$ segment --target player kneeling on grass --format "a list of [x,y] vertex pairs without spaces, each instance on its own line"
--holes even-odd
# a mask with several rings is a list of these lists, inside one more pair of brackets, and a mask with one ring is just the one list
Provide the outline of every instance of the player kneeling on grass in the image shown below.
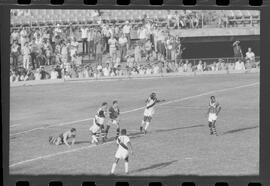
[[[75,142],[76,133],[76,129],[75,128],[71,128],[71,129],[63,133],[62,133],[57,137],[50,136],[49,139],[49,143],[51,144],[60,145],[64,144],[68,146],[69,147],[71,147],[72,144],[73,146]],[[69,139],[72,139],[72,141],[71,145],[68,142]]]
[[107,110],[108,105],[105,101],[97,112],[93,120],[93,124],[90,128],[89,131],[90,129],[92,139],[91,142],[92,143],[98,144],[99,140],[97,139],[102,138],[102,141],[104,141],[104,128],[105,114]]
[[127,135],[127,131],[126,129],[122,129],[121,131],[121,135],[118,137],[116,141],[118,145],[118,148],[115,155],[115,161],[112,166],[111,173],[112,174],[114,174],[116,167],[120,159],[122,159],[126,162],[124,163],[125,169],[125,173],[128,174],[128,168],[129,154],[129,150],[130,148],[130,153],[133,154],[132,148],[129,137]]
[[151,93],[151,95],[149,97],[146,101],[146,107],[144,111],[144,117],[141,124],[140,128],[140,132],[143,132],[143,128],[144,130],[145,135],[147,131],[147,129],[152,119],[152,117],[155,111],[154,110],[154,105],[155,107],[156,103],[166,101],[164,100],[158,100],[156,96],[156,93]]
[[105,135],[106,139],[109,131],[110,126],[112,125],[116,125],[117,129],[116,130],[116,139],[119,135],[120,131],[119,121],[120,121],[119,117],[120,113],[120,110],[118,106],[118,102],[117,101],[113,101],[113,106],[109,108],[109,119],[107,123],[106,130],[105,129],[106,137]]
[[221,107],[217,101],[216,100],[214,96],[211,96],[210,99],[208,111],[208,122],[210,130],[210,135],[214,135],[213,134],[217,135],[216,127],[216,123],[217,117],[221,109]]

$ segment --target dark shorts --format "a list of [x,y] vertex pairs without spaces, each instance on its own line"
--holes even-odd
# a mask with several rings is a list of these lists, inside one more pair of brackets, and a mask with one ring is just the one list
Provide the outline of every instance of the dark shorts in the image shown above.
[[146,122],[151,122],[152,118],[151,116],[144,116],[144,119],[142,119]]

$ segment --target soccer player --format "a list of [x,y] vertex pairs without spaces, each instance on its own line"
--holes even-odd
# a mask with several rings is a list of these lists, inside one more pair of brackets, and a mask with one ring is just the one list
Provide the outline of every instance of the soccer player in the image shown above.
[[144,117],[141,124],[140,128],[140,132],[143,132],[143,128],[144,130],[144,134],[146,134],[147,130],[148,127],[152,119],[152,117],[154,113],[154,107],[156,103],[166,101],[164,100],[158,100],[156,96],[156,93],[151,93],[151,94],[147,100],[146,101],[146,107],[144,111]]
[[[101,108],[98,109],[97,113],[94,118],[93,120],[93,124],[90,128],[89,131],[90,129],[92,139],[91,142],[92,143],[98,144],[98,137],[103,137],[102,135],[104,127],[105,117],[107,110],[108,106],[107,102],[103,102]],[[104,138],[103,139],[104,141]]]
[[111,173],[112,174],[114,174],[116,167],[120,159],[126,160],[125,161],[124,165],[125,167],[125,173],[128,174],[128,167],[129,155],[129,151],[130,149],[130,153],[133,154],[133,152],[129,137],[127,135],[127,131],[126,129],[122,129],[121,131],[121,135],[118,137],[116,141],[118,145],[118,148],[115,155],[115,161],[112,166]]
[[[71,128],[71,129],[63,133],[62,133],[57,137],[50,136],[49,139],[49,143],[51,144],[60,145],[64,144],[68,146],[69,147],[73,146],[75,142],[76,133],[76,129],[75,128]],[[70,139],[72,139],[72,141],[71,146],[68,141]]]
[[116,139],[119,135],[120,131],[119,121],[120,121],[119,117],[120,113],[120,110],[118,106],[118,101],[114,100],[116,101],[113,101],[113,105],[109,108],[109,122],[108,120],[105,132],[105,137],[106,139],[109,131],[109,129],[112,124],[115,125],[116,125],[117,129],[116,130]]
[[221,107],[219,103],[216,101],[215,96],[211,96],[210,99],[209,106],[207,114],[208,114],[208,122],[210,123],[208,123],[210,130],[210,135],[214,135],[213,134],[217,136],[218,135],[216,129],[216,123],[217,117],[220,111],[221,111]]

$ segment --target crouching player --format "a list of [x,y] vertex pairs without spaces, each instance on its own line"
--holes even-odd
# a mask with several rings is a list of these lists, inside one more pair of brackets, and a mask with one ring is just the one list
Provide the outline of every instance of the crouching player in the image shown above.
[[106,139],[109,131],[109,129],[111,125],[115,125],[117,127],[116,132],[116,138],[118,137],[120,132],[120,128],[119,124],[120,120],[119,116],[120,114],[120,110],[118,106],[118,102],[117,101],[113,101],[113,103],[112,107],[109,108],[109,120],[108,120],[105,132],[106,134]]
[[216,129],[216,123],[217,117],[220,111],[221,111],[221,107],[217,101],[216,100],[214,96],[211,96],[210,98],[208,112],[207,111],[208,117],[208,123],[210,130],[210,135],[218,135]]
[[91,143],[98,144],[99,141],[98,138],[102,138],[103,142],[104,140],[104,128],[105,116],[107,109],[108,105],[105,101],[97,112],[93,120],[93,124],[90,128],[89,130],[91,133],[91,139],[92,137]]
[[152,117],[155,111],[154,110],[154,105],[155,107],[156,103],[166,101],[164,100],[158,100],[156,96],[156,93],[151,93],[151,95],[149,97],[146,101],[146,107],[144,111],[144,117],[141,124],[140,128],[140,132],[143,132],[143,128],[144,130],[145,135],[147,131],[147,129],[152,119]]
[[[60,145],[64,144],[68,146],[69,147],[71,147],[72,144],[73,146],[75,142],[76,133],[76,129],[75,128],[71,128],[71,129],[63,133],[62,133],[57,137],[50,136],[49,139],[49,143],[51,144]],[[70,145],[68,141],[70,139],[72,139],[72,141],[71,145]]]
[[118,148],[115,155],[115,161],[112,166],[111,173],[112,174],[114,174],[116,167],[120,159],[123,159],[125,161],[124,165],[125,169],[125,173],[128,174],[128,167],[129,155],[129,151],[130,149],[130,153],[133,154],[133,152],[129,137],[128,138],[126,129],[122,129],[121,131],[121,135],[118,137],[116,141],[118,145]]

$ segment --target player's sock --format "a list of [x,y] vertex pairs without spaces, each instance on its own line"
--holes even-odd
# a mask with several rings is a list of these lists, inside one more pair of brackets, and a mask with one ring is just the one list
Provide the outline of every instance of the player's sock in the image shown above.
[[115,163],[113,163],[111,171],[111,174],[114,174],[117,164]]
[[209,122],[210,135],[214,134],[213,133],[212,124],[212,122]]
[[124,167],[125,165],[125,173],[128,174],[128,162],[125,162]]
[[217,135],[217,133],[215,124],[214,122],[212,126],[213,130],[213,134]]
[[143,120],[140,127],[140,132],[142,132],[143,128],[143,127],[145,123]]
[[147,131],[147,127],[148,128],[150,123],[148,122],[146,122],[145,126],[144,130],[145,128],[145,131]]
[[116,133],[116,137],[118,137],[120,133],[120,128],[117,128]]
[[52,138],[54,137],[50,136],[49,138],[49,142],[51,145]]

